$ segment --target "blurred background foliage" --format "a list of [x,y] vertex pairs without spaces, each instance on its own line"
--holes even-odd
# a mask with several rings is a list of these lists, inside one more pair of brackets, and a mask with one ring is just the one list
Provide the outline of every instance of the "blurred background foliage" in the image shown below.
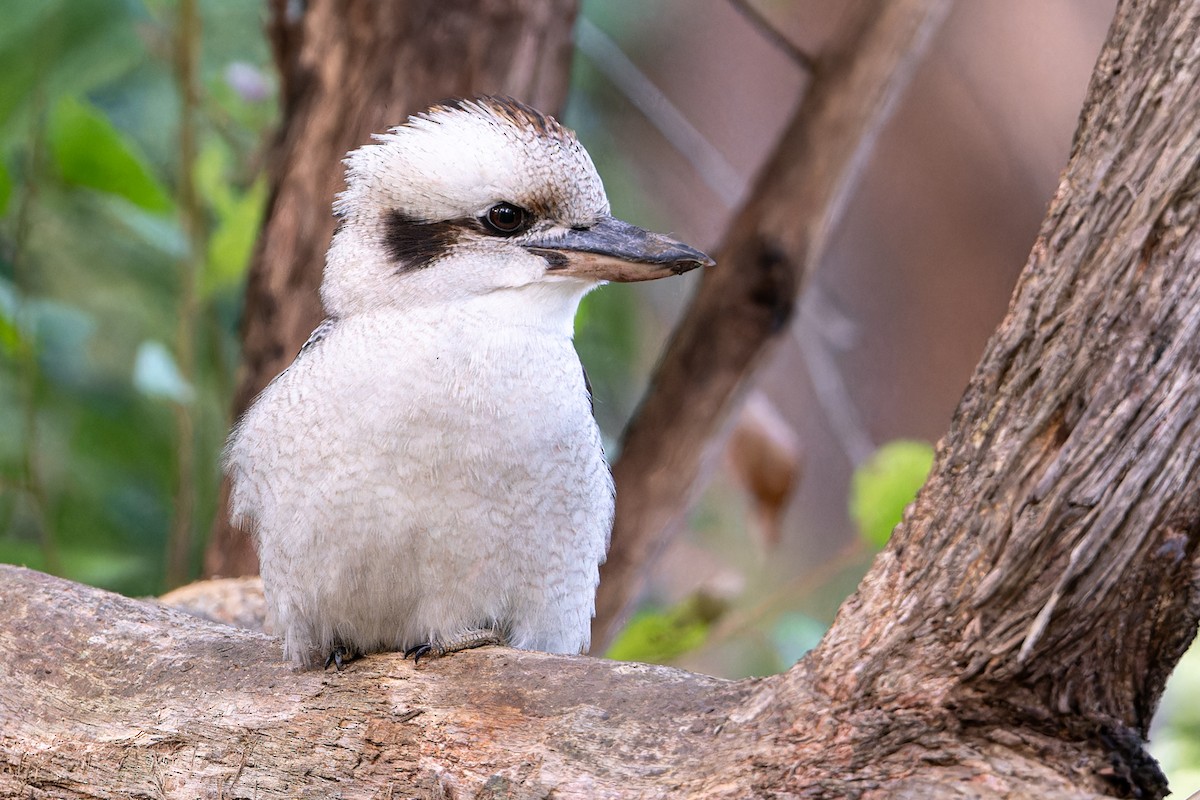
[[[244,275],[265,200],[266,185],[261,174],[265,137],[276,115],[270,53],[262,33],[263,8],[255,3],[201,2],[193,133],[197,149],[188,165],[180,163],[183,92],[177,60],[180,10],[173,2],[94,0],[4,0],[0,10],[0,231],[0,558],[131,594],[154,594],[166,588],[166,555],[174,508],[192,508],[188,519],[176,521],[194,531],[206,531],[214,512],[220,446],[225,434],[232,377],[238,360],[237,325]],[[200,209],[188,209],[179,196],[181,170],[189,169],[202,200]],[[193,435],[182,442],[176,417],[187,415]],[[189,214],[202,234],[198,244],[188,240]],[[189,292],[198,299],[195,315],[181,308]],[[198,565],[200,537],[192,537],[192,573]],[[189,461],[190,473],[180,473],[181,459]],[[180,486],[180,474],[195,476]]]
[[[238,331],[245,275],[268,193],[263,165],[277,115],[276,87],[261,3],[211,0],[0,0],[0,399],[0,558],[132,595],[154,595],[198,574],[203,543],[215,512],[220,454],[239,354]],[[930,468],[933,440],[942,433],[987,336],[999,321],[1067,152],[1080,100],[1113,6],[1088,0],[988,0],[957,7],[884,138],[822,270],[813,280],[793,332],[767,367],[686,533],[664,554],[636,617],[608,655],[666,663],[733,677],[782,671],[815,644],[888,536]],[[726,0],[585,1],[566,117],[594,156],[618,215],[711,249],[805,86],[806,74]],[[596,412],[611,454],[692,283],[680,279],[646,287],[612,286],[587,296],[577,321],[577,343],[595,389]],[[1200,788],[1200,666],[1193,652],[1175,677],[1153,740],[1178,792]],[[840,4],[763,0],[755,5],[792,41],[813,52],[838,24]],[[779,492],[758,474],[764,453],[793,478]],[[171,548],[183,548],[181,565],[169,571]],[[197,56],[190,70],[179,55],[192,48]]]

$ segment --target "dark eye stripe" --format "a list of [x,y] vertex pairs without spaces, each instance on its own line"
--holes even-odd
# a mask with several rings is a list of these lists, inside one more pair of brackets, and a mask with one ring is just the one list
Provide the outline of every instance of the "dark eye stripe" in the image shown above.
[[408,215],[399,210],[393,209],[385,216],[384,223],[383,244],[392,260],[399,263],[400,271],[418,270],[428,266],[449,251],[457,241],[467,223],[460,220],[437,222],[423,222]]
[[[450,252],[465,234],[486,234],[508,237],[523,233],[531,227],[535,219],[532,213],[515,205],[504,203],[493,207],[488,214],[478,218],[471,217],[429,222],[409,215],[398,209],[393,209],[384,214],[382,243],[391,260],[397,263],[399,273],[426,268]],[[520,224],[510,230],[498,229],[490,218],[492,210],[504,205],[516,211]],[[515,220],[501,218],[501,222],[511,225]]]

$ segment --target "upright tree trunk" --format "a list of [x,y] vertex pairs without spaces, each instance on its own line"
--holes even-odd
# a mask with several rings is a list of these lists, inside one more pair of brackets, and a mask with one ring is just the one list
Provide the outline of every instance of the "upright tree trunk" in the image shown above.
[[[260,390],[288,364],[322,317],[318,294],[324,257],[335,224],[329,208],[344,179],[341,161],[346,152],[369,141],[369,135],[400,123],[410,114],[448,98],[493,93],[508,94],[550,112],[560,107],[566,94],[576,0],[316,0],[303,3],[273,0],[269,30],[280,75],[283,117],[271,164],[271,200],[258,243],[247,289],[243,327],[243,364],[233,404],[234,417],[244,411]],[[222,486],[219,510],[206,554],[205,572],[210,575],[243,575],[257,572],[257,559],[248,537],[228,522],[228,482]]]
[[1195,635],[1200,610],[1200,198],[1200,3],[1127,0],[1120,5],[1085,101],[1072,155],[1006,317],[992,338],[941,445],[931,480],[809,664],[821,677],[815,683],[852,719],[855,709],[891,709],[896,723],[911,722],[912,697],[919,695],[982,745],[1002,741],[1014,731],[1043,743],[1044,758],[1067,774],[1086,762],[1098,788],[1132,796],[1159,796],[1165,787],[1141,747],[1167,676]]

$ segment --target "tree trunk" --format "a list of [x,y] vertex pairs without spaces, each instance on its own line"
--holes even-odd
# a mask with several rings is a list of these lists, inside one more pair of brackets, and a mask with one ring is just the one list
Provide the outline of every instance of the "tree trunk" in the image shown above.
[[990,343],[939,451],[932,476],[885,550],[818,648],[784,675],[731,683],[666,668],[494,649],[462,653],[415,668],[396,654],[367,657],[342,673],[294,672],[280,662],[276,640],[13,567],[0,567],[0,674],[0,795],[55,798],[135,796],[268,797],[604,798],[608,797],[1023,798],[1161,797],[1167,787],[1141,744],[1167,675],[1196,630],[1200,599],[1200,245],[1200,3],[1169,0],[1122,0],[1093,79],[1069,164],[1005,319]]
[[[334,228],[330,205],[343,184],[342,159],[347,152],[414,113],[447,98],[493,93],[509,94],[549,112],[560,107],[566,95],[576,0],[314,0],[301,4],[274,0],[269,30],[280,75],[283,118],[272,157],[270,202],[250,273],[243,323],[243,363],[232,407],[238,417],[267,383],[288,365],[323,316],[318,294],[326,251]],[[248,537],[228,522],[228,485],[225,481],[205,560],[206,575],[256,574],[258,560]]]

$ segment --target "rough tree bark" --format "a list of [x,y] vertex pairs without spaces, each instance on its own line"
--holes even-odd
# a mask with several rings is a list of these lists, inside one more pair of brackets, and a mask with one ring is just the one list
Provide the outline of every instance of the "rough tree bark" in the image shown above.
[[[408,115],[446,98],[503,92],[553,112],[565,101],[577,0],[407,0],[398,3],[375,0],[313,0],[302,4],[273,0],[269,32],[280,76],[283,119],[271,161],[272,194],[247,286],[243,330],[243,361],[233,405],[234,417],[244,411],[260,390],[289,363],[322,317],[318,291],[325,254],[335,224],[329,208],[343,181],[342,157],[371,136],[403,121]],[[248,537],[230,524],[227,512],[228,484],[222,486],[219,508],[204,560],[207,575],[241,575],[257,573],[257,559]]]
[[1200,2],[1122,0],[1089,90],[1073,153],[1007,315],[991,342],[941,445],[931,478],[887,547],[818,648],[784,675],[731,683],[666,668],[494,649],[459,654],[415,668],[396,654],[368,657],[343,673],[293,672],[280,662],[277,641],[15,567],[0,567],[0,795],[54,798],[138,796],[262,797],[628,797],[1029,798],[1162,797],[1163,779],[1140,745],[1167,674],[1196,630],[1200,596],[1200,260]]

